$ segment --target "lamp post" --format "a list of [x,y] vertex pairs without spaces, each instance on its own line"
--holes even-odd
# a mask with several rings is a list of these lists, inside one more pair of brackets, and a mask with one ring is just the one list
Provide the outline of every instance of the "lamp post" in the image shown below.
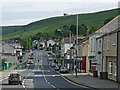
[[76,51],[77,49],[76,56],[78,53],[78,45],[77,47],[78,43],[78,13],[77,15],[77,19],[76,17],[77,21],[77,23],[76,27],[77,25],[76,30],[76,38],[77,36],[76,40],[77,38],[76,43]]
[[77,72],[76,59],[77,55],[76,52],[77,50],[73,47],[71,47],[72,54],[73,60],[73,76],[75,73],[75,75],[77,79]]

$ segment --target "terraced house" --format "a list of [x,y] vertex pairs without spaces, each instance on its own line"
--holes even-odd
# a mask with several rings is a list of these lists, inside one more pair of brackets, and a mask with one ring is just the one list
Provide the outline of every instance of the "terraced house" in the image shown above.
[[96,62],[97,60],[96,70],[98,70],[100,76],[100,72],[106,72],[107,75],[108,73],[108,79],[110,79],[116,81],[117,81],[117,70],[118,72],[117,63],[117,38],[118,40],[117,35],[118,30],[119,32],[118,18],[119,20],[120,16],[115,17],[113,20],[112,20],[97,31],[96,30],[96,34],[98,34],[96,38]]
[[[107,79],[107,78],[111,80],[118,81],[119,77],[118,77],[120,74],[120,70],[118,70],[120,66],[120,60],[119,62],[120,57],[118,52],[119,52],[120,35],[118,32],[120,32],[119,26],[120,28],[119,22],[120,16],[116,16],[116,17],[106,24],[96,31],[94,34],[90,35],[89,34],[89,38],[85,40],[80,44],[78,50],[79,48],[79,56],[83,57],[81,58],[85,57],[86,61],[86,66],[85,64],[86,68],[85,66],[87,72],[89,72],[94,73],[92,72],[97,71],[99,77],[104,78],[102,79]],[[117,57],[118,55],[118,59]],[[89,52],[86,52],[87,51]]]
[[81,71],[81,72],[85,72],[88,73],[89,71],[90,65],[89,67],[89,62],[88,58],[89,52],[88,53],[89,49],[88,51],[89,47],[89,40],[90,39],[86,38],[82,40],[81,43],[78,48],[78,57],[79,59],[77,60],[80,60],[80,64],[79,67]]

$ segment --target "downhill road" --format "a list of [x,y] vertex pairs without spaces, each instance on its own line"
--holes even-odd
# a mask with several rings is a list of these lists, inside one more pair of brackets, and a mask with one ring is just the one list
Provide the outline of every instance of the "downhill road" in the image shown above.
[[19,73],[24,77],[23,84],[24,85],[8,85],[7,80],[3,80],[2,83],[3,90],[10,90],[11,87],[11,90],[15,89],[16,90],[17,90],[17,88],[21,89],[22,90],[44,90],[42,89],[47,90],[68,90],[66,89],[71,90],[91,90],[89,89],[81,86],[77,86],[69,82],[62,77],[59,73],[54,71],[54,69],[53,69],[49,66],[47,56],[45,51],[43,50],[37,50],[33,51],[33,56],[34,56],[33,60],[33,64],[28,65],[27,69],[24,71]]

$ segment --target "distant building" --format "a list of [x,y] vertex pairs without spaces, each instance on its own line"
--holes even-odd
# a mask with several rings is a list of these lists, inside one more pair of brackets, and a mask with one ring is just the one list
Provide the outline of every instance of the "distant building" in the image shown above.
[[23,48],[20,44],[14,43],[15,44],[11,44],[4,42],[2,42],[2,47],[1,45],[2,49],[2,55],[14,55],[19,56],[17,55],[22,56],[22,48]]
[[55,44],[55,41],[53,40],[48,40],[47,43],[47,47],[51,46]]
[[68,49],[69,51],[70,49],[73,45],[75,42],[75,38],[73,37],[70,38],[68,37],[64,38],[61,40],[61,53],[63,57],[66,52],[67,54]]

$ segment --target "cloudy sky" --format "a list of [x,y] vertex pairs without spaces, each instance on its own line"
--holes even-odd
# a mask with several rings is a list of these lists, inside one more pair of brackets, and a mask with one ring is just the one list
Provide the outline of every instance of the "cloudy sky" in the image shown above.
[[117,8],[119,0],[98,0],[100,1],[94,0],[1,0],[0,3],[0,26],[2,25],[6,26],[11,25],[23,25],[39,20],[51,17],[59,16],[63,16],[63,13],[73,14],[88,13],[96,12],[104,10],[108,10],[110,9]]

